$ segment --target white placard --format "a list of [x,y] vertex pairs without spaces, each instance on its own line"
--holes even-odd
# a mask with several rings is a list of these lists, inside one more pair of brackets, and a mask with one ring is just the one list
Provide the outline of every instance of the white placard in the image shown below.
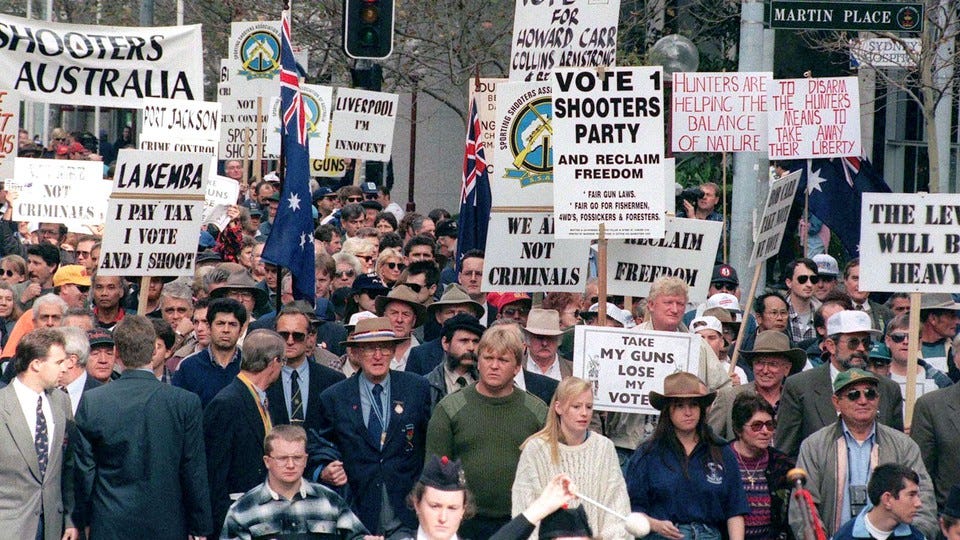
[[553,235],[554,219],[552,213],[536,212],[521,212],[515,213],[493,212],[489,221],[484,263],[484,272],[482,290],[488,292],[583,292],[586,286],[589,249],[589,240],[556,240]]
[[550,83],[524,82],[499,83],[496,88],[497,117],[496,148],[493,158],[493,170],[490,178],[492,201],[492,206],[553,207],[553,140],[551,87]]
[[[330,117],[332,103],[333,87],[302,84],[300,86],[304,102],[304,109],[306,116],[305,124],[307,131],[310,160],[321,160],[325,158],[329,133]],[[281,124],[280,97],[272,99],[269,105],[269,114],[267,128],[266,153],[265,157],[271,159],[279,157],[281,142]]]
[[864,66],[872,68],[885,67],[914,68],[921,53],[921,38],[904,38],[895,40],[890,38],[866,38],[850,40],[851,67],[858,67]]
[[541,81],[549,80],[551,71],[560,68],[615,66],[620,0],[565,0],[561,2],[547,2],[531,0],[516,0],[510,66],[510,80]]
[[600,224],[605,224],[606,238],[662,238],[664,233],[664,209],[663,141],[664,115],[662,67],[612,68],[599,74],[596,70],[567,69],[554,71],[552,96],[553,100],[554,174],[553,190],[557,238],[598,238]]
[[221,115],[221,104],[214,102],[151,99],[143,99],[143,125],[141,131],[141,137],[145,136],[154,141],[176,141],[186,139],[198,141],[218,141],[220,137]]
[[397,112],[398,95],[394,94],[338,87],[332,120],[329,152],[332,157],[352,158],[376,161],[388,161],[391,155],[394,129]]
[[860,290],[884,292],[956,293],[960,288],[960,201],[959,194],[940,194],[874,193],[870,192],[862,194],[860,249]]
[[470,79],[468,86],[468,106],[475,99],[477,104],[481,130],[481,141],[488,166],[488,175],[492,170],[496,146],[497,128],[497,85],[508,82],[508,79],[500,78],[481,78],[479,79]]
[[113,194],[131,194],[153,196],[159,198],[167,196],[196,196],[201,199],[206,194],[206,185],[212,172],[212,168],[210,156],[201,154],[170,152],[151,152],[129,149],[121,149],[118,154],[114,178]]
[[176,140],[160,140],[151,136],[140,135],[139,144],[139,149],[152,152],[180,152],[199,153],[217,156],[218,150],[218,141],[213,141],[197,139],[192,139],[187,137]]
[[659,411],[651,406],[649,399],[651,391],[663,393],[663,381],[669,375],[679,371],[688,371],[691,360],[699,354],[700,338],[693,334],[647,330],[635,330],[577,325],[575,329],[573,360],[573,375],[593,382],[594,410],[658,415]]
[[716,221],[667,217],[665,236],[661,239],[640,239],[610,240],[607,251],[607,294],[647,298],[652,281],[664,276],[675,276],[685,281],[689,287],[688,302],[698,303],[706,300],[723,224]]
[[3,51],[0,55],[0,73],[5,73],[13,89],[29,100],[52,103],[108,107],[139,108],[143,97],[194,100],[203,97],[203,77],[201,28],[200,24],[171,27],[125,27],[67,24],[0,14],[0,41]]
[[273,96],[279,96],[280,90],[279,80],[281,43],[280,34],[280,21],[232,22],[227,62],[234,97],[241,99],[255,99],[262,96],[265,109]]
[[14,161],[17,154],[19,143],[19,118],[20,100],[18,96],[6,90],[0,90],[0,181],[14,177]]
[[90,234],[90,227],[105,224],[107,202],[111,189],[111,182],[103,179],[103,163],[96,161],[16,158],[13,179],[7,181],[5,188],[17,194],[13,203],[11,219],[15,221],[33,221],[65,224],[69,231]]
[[767,152],[767,89],[772,80],[772,72],[691,73],[673,73],[672,86],[672,149],[676,152]]
[[226,214],[227,208],[232,205],[236,205],[239,195],[239,184],[235,179],[213,174],[207,186],[202,216],[202,222],[206,224],[212,222],[222,229],[229,223],[229,218]]
[[262,101],[261,114],[257,114],[257,98],[237,98],[234,94],[234,87],[232,83],[221,83],[218,87],[218,101],[221,105],[221,117],[222,121],[221,132],[218,148],[218,156],[220,160],[237,159],[243,160],[247,159],[252,160],[258,158],[257,130],[259,116],[260,130],[259,145],[260,157],[264,156],[267,133],[267,127],[269,107],[269,99]]
[[767,87],[770,106],[768,118],[768,151],[770,159],[829,158],[861,155],[860,106],[857,77],[830,78],[789,79],[775,80]]
[[771,183],[754,240],[754,247],[749,264],[751,268],[763,262],[770,257],[779,252],[783,236],[802,171],[798,170],[782,177]]

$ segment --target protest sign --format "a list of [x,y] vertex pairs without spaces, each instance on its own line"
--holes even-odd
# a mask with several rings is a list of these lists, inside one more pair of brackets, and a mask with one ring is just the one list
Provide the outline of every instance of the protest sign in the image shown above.
[[0,181],[14,177],[14,162],[19,145],[18,140],[20,100],[17,95],[5,90],[0,90]]
[[767,86],[767,98],[772,105],[768,115],[768,153],[770,159],[829,158],[861,155],[860,108],[858,82],[856,77],[815,78],[775,80]]
[[139,108],[141,100],[146,97],[194,100],[203,97],[203,79],[201,25],[193,25],[170,27],[123,27],[69,24],[33,19],[24,19],[0,13],[0,71],[13,79],[12,88],[26,99],[51,103],[106,107]]
[[398,95],[394,94],[346,88],[338,88],[332,120],[330,142],[330,153],[331,157],[351,158],[376,161],[388,161],[391,155],[394,129],[397,112]]
[[239,193],[239,183],[234,179],[218,175],[212,175],[207,186],[201,220],[203,224],[214,223],[222,230],[230,221],[226,211],[229,206],[237,204]]
[[280,21],[231,22],[231,31],[227,61],[234,98],[255,100],[260,96],[263,100],[263,107],[266,108],[271,98],[279,96],[280,90],[279,76],[280,70]]
[[16,158],[13,179],[6,182],[5,189],[17,194],[13,196],[11,220],[16,221],[33,221],[65,224],[69,231],[90,234],[90,226],[104,225],[111,183],[103,179],[103,163],[94,161]]
[[218,157],[223,160],[230,159],[257,159],[259,146],[259,155],[263,156],[267,135],[268,108],[269,102],[263,105],[259,118],[261,127],[259,142],[257,136],[258,115],[257,110],[257,101],[253,99],[238,99],[233,94],[234,87],[232,83],[218,85],[218,100],[222,105],[221,114],[222,126],[218,149]]
[[215,156],[218,152],[218,141],[211,141],[187,138],[171,141],[166,139],[162,140],[155,137],[141,135],[139,142],[139,149],[154,152],[184,152],[210,154]]
[[[306,115],[305,123],[308,140],[309,155],[311,160],[321,160],[325,158],[329,133],[330,113],[332,103],[333,87],[302,84],[300,86]],[[281,115],[279,98],[273,98],[269,105],[269,114],[266,126],[267,133],[265,158],[271,159],[278,158],[280,153],[281,127],[280,119]]]
[[346,171],[347,167],[347,160],[343,158],[326,157],[328,158],[311,160],[311,165],[310,172],[312,177],[342,177]]
[[774,181],[770,186],[757,232],[754,238],[754,249],[748,266],[753,267],[761,263],[779,251],[783,236],[802,171],[797,170]]
[[497,117],[496,132],[496,151],[493,157],[493,169],[490,181],[493,207],[504,206],[552,208],[553,204],[553,140],[551,87],[549,83],[525,82],[499,83],[496,88]]
[[617,30],[619,18],[620,0],[565,0],[561,2],[546,2],[539,0],[516,0],[510,66],[510,80],[541,81],[549,80],[551,71],[560,68],[612,66],[616,65]]
[[960,212],[960,194],[863,193],[861,206],[860,267],[860,290],[890,292],[955,293],[960,287]]
[[143,99],[143,124],[141,130],[141,137],[145,136],[151,140],[172,142],[186,139],[198,141],[218,141],[220,137],[221,115],[221,104],[214,102],[151,99]]
[[649,398],[652,391],[663,392],[663,381],[669,375],[678,371],[688,371],[692,359],[699,357],[700,338],[693,334],[647,330],[634,330],[579,325],[575,327],[573,362],[573,375],[592,382],[594,395],[594,410],[603,411],[648,414],[660,414],[650,403]]
[[193,276],[195,259],[205,195],[212,169],[210,157],[203,154],[152,152],[122,149],[118,155],[113,187],[107,211],[108,220],[104,235],[101,256],[97,272],[101,275],[147,276]]
[[610,240],[607,251],[607,294],[641,297],[647,297],[653,281],[662,276],[675,276],[686,282],[689,288],[688,301],[695,303],[706,301],[716,255],[722,232],[723,222],[669,217],[666,221],[665,237],[658,239],[640,239]]
[[554,236],[554,218],[550,212],[492,212],[488,229],[482,290],[489,292],[573,292],[582,293],[586,286],[589,249],[589,240],[557,240]]
[[767,147],[767,89],[772,80],[772,72],[691,73],[673,73],[672,86],[672,149],[676,152],[765,152]]
[[615,68],[599,73],[595,70],[567,69],[555,71],[552,83],[554,152],[553,189],[554,210],[557,217],[557,238],[597,238],[601,222],[607,238],[662,238],[664,233],[664,212],[663,137],[653,135],[664,133],[662,67],[647,67]]
[[497,120],[497,108],[496,91],[499,84],[506,83],[509,79],[499,78],[482,78],[478,79],[470,79],[468,86],[468,104],[476,100],[481,131],[481,136],[479,140],[483,146],[489,174],[492,170],[493,158],[496,146]]

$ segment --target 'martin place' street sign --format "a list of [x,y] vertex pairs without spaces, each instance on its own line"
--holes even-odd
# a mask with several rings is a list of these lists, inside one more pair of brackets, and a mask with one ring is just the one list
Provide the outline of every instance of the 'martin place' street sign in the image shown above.
[[917,32],[921,30],[923,15],[923,3],[873,2],[827,2],[819,1],[771,0],[768,15],[769,26],[774,29],[851,30],[902,32]]

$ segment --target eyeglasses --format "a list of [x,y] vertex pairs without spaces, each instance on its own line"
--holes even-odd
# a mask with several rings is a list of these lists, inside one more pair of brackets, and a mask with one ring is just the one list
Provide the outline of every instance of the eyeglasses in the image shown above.
[[3,273],[6,277],[14,277],[12,276],[19,274],[11,270],[7,269],[8,270],[4,270]]
[[879,394],[877,390],[873,388],[870,388],[864,391],[858,390],[851,390],[843,394],[849,401],[857,401],[860,399],[861,395],[869,401],[878,400]]
[[361,255],[357,254],[359,255],[354,255],[359,259],[361,259],[368,262],[374,259],[375,258],[371,255]]
[[356,196],[354,197],[347,197],[347,199],[346,199],[348,203],[358,203],[363,201],[363,197],[361,196]]
[[899,344],[907,340],[910,334],[904,333],[893,333],[888,335],[892,342]]
[[[401,272],[402,271],[406,268],[406,265],[402,263],[394,262],[386,262],[385,265],[386,266],[392,270],[397,270],[398,268]],[[418,292],[420,291],[415,291]]]
[[353,270],[348,270],[344,271],[339,271],[334,274],[338,278],[351,278],[355,276],[355,271]]
[[394,353],[396,347],[392,344],[382,344],[378,345],[374,344],[365,344],[357,346],[357,348],[362,353],[371,355],[378,352],[385,355]]
[[850,350],[854,350],[858,348],[862,345],[865,350],[869,350],[872,348],[873,342],[869,337],[858,338],[854,337],[847,337],[846,340],[846,345]]
[[718,282],[711,285],[719,291],[727,291],[731,293],[735,292],[738,286],[730,283],[722,282],[722,283]]
[[276,456],[270,456],[266,456],[275,462],[287,465],[288,464],[293,464],[298,465],[304,463],[307,459],[307,455]]
[[797,282],[802,285],[807,283],[809,279],[810,283],[815,285],[820,282],[820,277],[816,275],[801,275],[796,278]]
[[771,432],[775,431],[777,424],[775,420],[770,420],[765,422],[759,421],[752,422],[747,425],[753,433],[759,433],[764,428]]
[[299,343],[303,342],[306,337],[306,333],[301,332],[278,331],[278,333],[284,341],[288,341],[292,338],[294,342]]
[[80,292],[84,294],[88,293],[90,289],[90,286],[75,285]]

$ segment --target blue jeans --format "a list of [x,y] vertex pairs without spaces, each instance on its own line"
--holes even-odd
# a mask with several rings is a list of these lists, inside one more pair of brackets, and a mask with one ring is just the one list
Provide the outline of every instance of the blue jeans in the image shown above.
[[[685,540],[721,540],[721,535],[719,530],[711,526],[699,523],[684,524],[676,525],[683,535]],[[656,534],[650,534],[646,539],[657,540],[668,540],[664,537]]]

